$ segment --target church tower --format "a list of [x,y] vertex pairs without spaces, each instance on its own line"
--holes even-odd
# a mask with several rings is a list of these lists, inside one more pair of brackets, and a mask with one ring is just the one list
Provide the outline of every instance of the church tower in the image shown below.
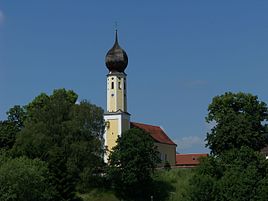
[[126,52],[119,46],[118,39],[117,31],[116,29],[115,38],[115,42],[113,46],[106,55],[105,62],[108,69],[107,80],[107,110],[104,115],[104,118],[106,125],[104,137],[105,143],[105,147],[107,151],[104,157],[104,161],[107,162],[109,154],[112,149],[116,144],[116,141],[121,134],[126,130],[130,129],[130,115],[127,111],[127,79],[126,81],[127,74],[124,72],[128,64],[128,58]]

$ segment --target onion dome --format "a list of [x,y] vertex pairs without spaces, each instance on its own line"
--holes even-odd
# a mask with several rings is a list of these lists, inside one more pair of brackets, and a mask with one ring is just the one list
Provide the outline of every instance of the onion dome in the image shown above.
[[105,60],[106,65],[110,72],[124,72],[128,64],[128,57],[126,53],[120,46],[118,42],[117,29],[116,31],[115,42],[113,46],[108,52],[106,55]]

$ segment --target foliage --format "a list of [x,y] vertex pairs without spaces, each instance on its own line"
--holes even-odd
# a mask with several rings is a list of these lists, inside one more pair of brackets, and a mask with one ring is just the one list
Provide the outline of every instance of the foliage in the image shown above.
[[214,97],[212,102],[208,108],[209,113],[205,120],[209,123],[215,123],[215,125],[212,129],[210,133],[207,134],[207,146],[211,149],[212,153],[216,155],[228,150],[235,148],[240,148],[243,146],[247,146],[255,150],[259,150],[265,146],[267,142],[267,137],[266,139],[264,135],[265,131],[265,125],[262,124],[267,120],[268,116],[268,111],[265,103],[258,100],[258,97],[250,94],[240,93],[234,93],[228,92],[223,95]]
[[182,169],[178,168],[176,169],[172,169],[169,171],[157,170],[154,176],[154,194],[153,194],[155,199],[153,200],[165,201],[163,200],[172,201],[180,201],[184,200],[185,196],[186,193],[190,186],[189,182],[195,172],[195,169]]
[[16,136],[16,135],[18,132],[19,131],[13,123],[5,120],[6,121],[0,121],[0,147],[1,149],[5,149],[7,150],[12,148],[15,142]]
[[208,108],[209,113],[206,118],[207,122],[215,124],[210,133],[207,134],[207,146],[210,148],[213,155],[206,158],[201,161],[200,166],[196,169],[196,173],[190,181],[190,187],[187,193],[186,200],[196,201],[200,200],[221,201],[262,201],[267,200],[267,191],[268,163],[263,156],[258,151],[266,145],[268,139],[265,135],[267,132],[267,124],[268,111],[265,103],[258,100],[257,96],[243,93],[229,93],[215,97]]
[[83,183],[90,183],[90,179],[94,172],[102,166],[102,157],[103,153],[102,146],[102,137],[104,125],[103,118],[103,110],[97,106],[93,105],[86,101],[82,101],[80,104],[76,104],[77,96],[73,91],[68,91],[64,89],[54,90],[52,95],[48,95],[43,93],[38,96],[30,103],[26,107],[27,117],[24,123],[24,127],[17,136],[13,151],[14,156],[26,156],[33,159],[38,158],[47,162],[51,173],[54,178],[55,185],[57,190],[60,194],[62,200],[75,200],[75,187],[78,182]]
[[[157,169],[153,176],[153,183],[150,187],[152,188],[153,192],[153,200],[164,201],[180,201],[184,200],[186,194],[189,187],[189,181],[193,176],[195,172],[195,169],[183,169],[177,168],[179,169],[172,169],[169,171],[165,171],[162,169]],[[90,190],[83,194],[78,195],[85,201],[92,201],[90,200],[99,201],[118,201],[123,199],[118,197],[115,192],[111,191],[111,189],[101,188],[95,188]],[[143,200],[150,200],[150,198],[147,198]]]
[[258,182],[255,195],[254,200],[255,201],[267,201],[268,199],[268,176],[266,175],[265,177]]
[[16,105],[7,112],[8,117],[7,120],[1,121],[0,122],[0,149],[4,149],[8,150],[12,148],[15,142],[16,136],[18,132],[22,129],[24,125],[23,123],[26,117],[26,115],[25,110],[21,107],[17,105]]
[[121,200],[117,197],[116,196],[113,191],[101,188],[100,189],[96,188],[94,188],[89,191],[89,192],[83,194],[79,194],[79,197],[81,197],[83,201],[119,201]]
[[224,174],[218,182],[218,186],[219,192],[218,197],[222,200],[226,198],[230,200],[254,200],[254,198],[257,194],[256,192],[258,188],[261,188],[261,184],[260,181],[268,175],[268,164],[263,155],[261,155],[246,147],[242,147],[240,150],[236,149],[230,151],[225,154],[221,157],[222,159],[221,163],[224,167]]
[[25,108],[22,107],[18,105],[16,105],[13,107],[7,112],[8,118],[7,118],[9,122],[13,122],[16,127],[20,130],[24,127],[24,122],[27,116]]
[[215,185],[215,179],[212,177],[208,175],[196,175],[190,182],[190,187],[188,190],[188,200],[191,201],[201,201],[199,200],[206,201],[211,201],[215,200],[215,195],[214,191]]
[[170,171],[171,170],[171,166],[169,162],[167,161],[165,161],[164,168],[166,171]]
[[243,147],[240,149],[232,149],[219,156],[215,157],[211,156],[203,160],[198,168],[195,176],[190,181],[191,186],[188,192],[188,200],[207,200],[214,201],[212,200],[223,201],[227,200],[240,201],[244,201],[267,200],[259,195],[267,193],[267,186],[266,179],[268,175],[268,163],[265,159],[264,156],[253,150],[247,147]]
[[117,191],[122,196],[126,198],[126,196],[137,199],[143,199],[151,194],[150,189],[151,191],[150,185],[152,185],[152,175],[155,169],[156,165],[159,161],[158,152],[155,147],[153,141],[148,133],[140,129],[133,128],[124,132],[121,137],[118,138],[117,143],[110,155],[109,162],[109,175],[114,184]]
[[46,163],[41,161],[37,159],[33,160],[23,157],[12,159],[6,157],[0,156],[0,200],[3,201],[52,201],[57,200],[56,192],[55,191],[49,180],[49,172]]

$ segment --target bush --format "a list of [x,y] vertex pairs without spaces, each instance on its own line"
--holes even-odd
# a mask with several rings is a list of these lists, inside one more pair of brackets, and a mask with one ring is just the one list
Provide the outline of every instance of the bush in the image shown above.
[[5,157],[0,157],[3,160],[0,160],[0,200],[3,201],[52,201],[56,200],[56,194],[54,189],[49,180],[50,176],[46,163],[43,162],[37,159],[33,160],[23,157],[12,159]]

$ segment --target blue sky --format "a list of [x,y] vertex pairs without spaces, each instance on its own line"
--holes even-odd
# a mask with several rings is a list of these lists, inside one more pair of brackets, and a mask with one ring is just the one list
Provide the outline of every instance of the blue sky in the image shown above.
[[51,93],[53,89],[60,88],[72,89],[78,94],[80,100],[86,99],[106,109],[106,77],[107,71],[104,61],[105,54],[112,47],[114,40],[114,23],[118,21],[119,37],[119,43],[127,52],[129,59],[129,64],[126,72],[128,76],[128,108],[132,116],[132,121],[160,125],[178,145],[178,151],[182,153],[209,152],[204,146],[204,139],[210,126],[204,123],[208,105],[214,96],[222,94],[227,91],[238,92],[248,92],[258,96],[260,100],[268,103],[268,94],[267,90],[268,82],[268,1],[263,0],[253,1],[242,0],[233,1],[229,0],[223,1],[208,0],[204,1],[151,1],[129,1],[117,0],[111,1],[97,0],[56,0],[37,1],[33,0],[0,0],[0,119],[6,119],[5,112],[15,104],[25,105],[42,92]]

